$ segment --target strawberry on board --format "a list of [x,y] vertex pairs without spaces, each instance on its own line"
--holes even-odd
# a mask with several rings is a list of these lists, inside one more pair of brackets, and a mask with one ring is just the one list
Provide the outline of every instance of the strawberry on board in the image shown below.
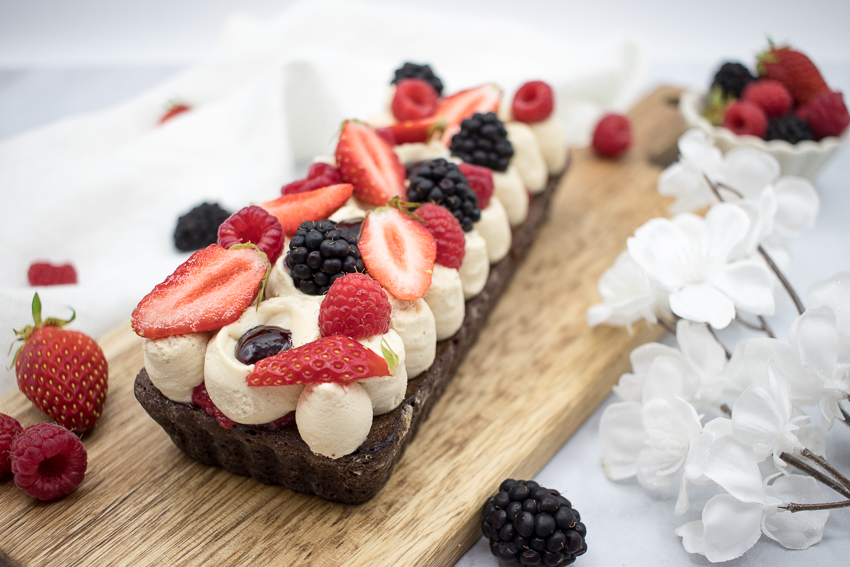
[[496,85],[487,84],[478,87],[465,90],[445,98],[438,105],[435,115],[443,118],[446,122],[446,128],[441,139],[445,145],[449,145],[453,136],[459,131],[461,122],[476,113],[497,112],[502,92]]
[[342,183],[304,192],[286,194],[274,200],[259,204],[259,206],[278,218],[286,235],[293,236],[301,223],[307,221],[314,221],[326,219],[343,205],[352,195],[354,188],[350,183]]
[[798,103],[804,104],[820,93],[830,90],[818,69],[808,56],[788,46],[777,47],[771,43],[768,50],[758,56],[758,68],[760,77],[780,81],[790,92]]
[[141,301],[133,312],[131,324],[136,334],[151,339],[188,333],[217,330],[237,320],[258,295],[269,268],[268,259],[252,245],[239,245],[228,250],[214,244],[196,252]]
[[387,360],[364,346],[356,340],[343,335],[332,335],[277,354],[257,362],[253,371],[245,378],[249,386],[273,386],[336,382],[344,382],[391,375]]
[[33,324],[15,332],[18,340],[23,341],[13,360],[19,389],[36,407],[58,423],[72,431],[85,431],[92,428],[101,416],[106,399],[108,387],[108,364],[102,350],[92,338],[80,332],[61,328],[75,319],[74,315],[68,321],[52,318],[42,321],[40,296],[35,294],[32,304]]
[[394,207],[383,207],[372,211],[367,216],[362,227],[359,247],[363,261],[369,273],[373,277],[395,296],[403,300],[412,301],[424,296],[430,286],[437,249],[435,239],[423,224]]
[[354,196],[370,205],[381,206],[394,196],[404,197],[405,191],[404,184],[406,172],[395,153],[391,145],[366,124],[348,119],[343,126],[335,152],[335,158],[344,182],[354,185]]

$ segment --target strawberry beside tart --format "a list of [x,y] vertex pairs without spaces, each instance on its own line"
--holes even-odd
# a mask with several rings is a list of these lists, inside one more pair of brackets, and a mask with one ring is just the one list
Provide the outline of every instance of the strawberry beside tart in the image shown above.
[[[219,243],[198,252],[140,302],[132,326],[144,338],[145,364],[135,383],[135,397],[186,454],[200,462],[332,500],[356,504],[372,498],[388,480],[394,466],[454,374],[533,239],[566,164],[567,152],[554,112],[550,87],[539,81],[520,89],[514,113],[529,123],[497,118],[502,92],[490,84],[442,97],[442,83],[427,66],[407,64],[397,71],[385,115],[367,122],[345,121],[333,157],[317,158],[306,179],[284,185],[280,198],[238,211],[219,230]],[[551,159],[554,147],[563,158]]]

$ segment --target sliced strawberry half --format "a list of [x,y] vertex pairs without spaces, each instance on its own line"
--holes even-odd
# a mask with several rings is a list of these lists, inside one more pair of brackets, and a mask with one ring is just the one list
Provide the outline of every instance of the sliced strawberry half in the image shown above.
[[397,209],[388,207],[374,210],[368,214],[362,228],[359,247],[363,261],[369,273],[373,277],[398,298],[409,301],[413,301],[425,295],[430,285],[436,256],[436,243],[433,237],[423,224],[407,216]]
[[502,92],[496,85],[488,84],[462,91],[443,99],[438,106],[435,115],[443,117],[446,121],[446,129],[441,139],[445,145],[449,145],[453,136],[459,131],[461,122],[476,113],[497,112]]
[[253,372],[249,373],[246,380],[249,386],[276,386],[336,382],[343,382],[390,375],[389,367],[386,360],[357,341],[343,335],[332,335],[277,354],[257,362]]
[[392,134],[392,138],[396,144],[413,143],[427,143],[436,132],[443,132],[446,127],[446,122],[444,118],[439,116],[434,116],[416,120],[411,120],[395,123],[389,126],[375,131],[387,140],[387,137],[382,133],[388,131]]
[[267,259],[253,248],[226,249],[214,244],[196,252],[141,301],[133,312],[131,326],[138,335],[150,339],[195,332],[217,330],[237,320],[256,297],[269,267]]
[[264,209],[278,218],[286,235],[293,236],[301,223],[307,221],[313,221],[326,219],[343,205],[352,195],[354,189],[351,184],[345,183],[329,186],[305,192],[284,195],[277,199],[259,204]]
[[335,152],[335,157],[344,182],[354,185],[354,195],[366,203],[377,206],[381,206],[394,196],[404,197],[405,193],[404,183],[406,173],[391,145],[366,124],[349,119],[344,123]]

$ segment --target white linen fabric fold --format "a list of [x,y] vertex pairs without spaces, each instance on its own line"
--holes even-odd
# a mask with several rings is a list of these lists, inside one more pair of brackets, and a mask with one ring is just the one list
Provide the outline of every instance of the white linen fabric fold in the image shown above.
[[[381,109],[393,70],[405,61],[429,62],[446,85],[444,95],[495,80],[509,97],[526,80],[544,79],[555,88],[559,114],[571,143],[586,144],[592,126],[604,109],[625,109],[640,93],[647,67],[642,46],[630,38],[608,38],[595,45],[579,45],[508,21],[474,19],[397,7],[327,0],[297,3],[270,22],[237,15],[228,21],[210,59],[127,102],[102,111],[71,117],[0,142],[0,207],[5,217],[0,226],[0,325],[11,344],[13,327],[20,329],[31,321],[30,306],[34,289],[28,286],[26,270],[33,260],[75,264],[79,284],[39,288],[46,316],[66,317],[74,306],[78,320],[69,327],[96,337],[128,319],[136,303],[189,256],[175,250],[172,237],[177,217],[202,201],[215,202],[230,210],[279,196],[279,187],[295,178],[296,164],[333,151],[335,135],[344,118],[364,118]],[[190,103],[192,110],[160,126],[158,122],[169,99]],[[0,372],[0,396],[16,387],[9,353]]]

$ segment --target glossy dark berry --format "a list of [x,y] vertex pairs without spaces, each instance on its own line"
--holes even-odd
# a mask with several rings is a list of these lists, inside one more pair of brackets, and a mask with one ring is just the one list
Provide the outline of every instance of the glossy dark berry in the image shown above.
[[722,90],[724,96],[732,96],[739,99],[745,86],[756,79],[747,67],[737,62],[726,62],[720,68],[715,75],[713,85],[719,86]]
[[395,70],[394,77],[390,84],[395,84],[404,79],[408,79],[412,78],[425,80],[434,88],[438,95],[442,95],[443,86],[442,82],[433,72],[429,65],[425,64],[423,65],[407,62],[400,68]]
[[177,249],[185,252],[199,250],[217,242],[219,226],[230,217],[231,213],[223,209],[216,203],[202,203],[183,215],[179,217],[174,234],[174,242]]
[[494,112],[484,114],[476,113],[472,117],[462,121],[460,131],[452,137],[450,148],[452,155],[458,156],[465,162],[490,168],[495,171],[505,172],[515,151],[507,137],[507,131]]
[[480,220],[480,210],[476,193],[471,189],[466,178],[456,164],[452,163],[440,158],[413,166],[408,172],[410,183],[406,193],[409,201],[420,203],[433,203],[448,209],[459,222],[465,232],[471,231],[474,223]]
[[503,561],[521,565],[542,565],[557,566],[573,564],[576,557],[587,551],[585,524],[579,522],[581,516],[558,491],[542,487],[536,481],[519,481],[508,479],[500,485],[500,491],[487,500],[483,508],[482,533],[488,538],[491,552]]
[[365,269],[357,244],[358,238],[337,229],[337,224],[329,219],[318,221],[307,221],[301,224],[289,244],[289,250],[284,262],[292,277],[295,287],[309,295],[321,295],[326,293],[334,281],[348,273],[364,273]]
[[814,139],[811,128],[806,121],[792,113],[777,118],[769,119],[766,133],[765,134],[765,140],[784,140],[792,144],[795,144],[801,141]]
[[288,330],[273,326],[257,326],[244,333],[236,343],[236,358],[244,364],[249,365],[271,356],[292,348],[292,333]]

